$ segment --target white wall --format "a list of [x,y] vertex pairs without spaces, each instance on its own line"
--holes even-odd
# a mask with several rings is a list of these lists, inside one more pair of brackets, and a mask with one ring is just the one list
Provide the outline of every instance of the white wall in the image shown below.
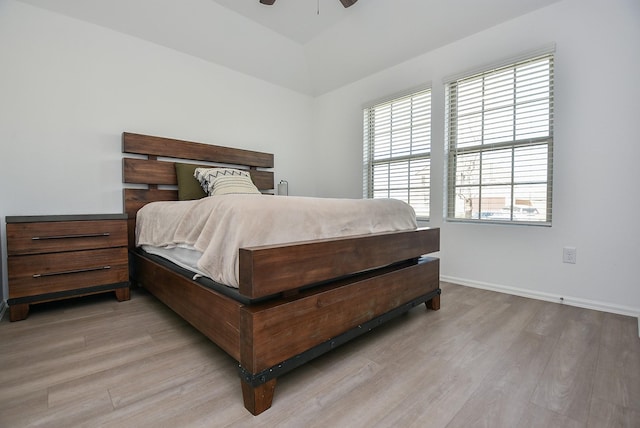
[[[432,81],[432,139],[433,143],[432,212],[431,226],[441,227],[441,273],[443,277],[460,283],[553,300],[563,297],[567,303],[629,314],[640,314],[640,223],[637,218],[640,208],[638,193],[640,148],[639,126],[640,98],[640,3],[636,0],[566,0],[420,56],[316,99],[314,105],[314,131],[317,165],[321,165],[318,193],[322,196],[360,197],[362,190],[362,104]],[[556,43],[554,193],[553,224],[551,228],[450,223],[443,221],[444,199],[444,77],[536,49],[550,43]],[[577,246],[577,265],[562,264],[562,246]]]
[[[22,2],[108,28],[144,40],[194,56],[302,93],[311,94],[311,88],[308,67],[303,46],[225,7],[219,1],[205,0],[111,0],[107,1],[65,0],[19,0]],[[242,2],[250,9],[267,9],[251,0]],[[270,9],[275,12],[279,7]]]
[[[275,153],[276,179],[289,179],[291,194],[314,195],[315,183],[307,169],[311,161],[311,98],[172,50],[112,31],[10,0],[0,0],[0,7],[0,192],[0,218],[2,233],[6,215],[24,215],[122,212],[121,132],[130,131]],[[6,273],[3,277],[3,296],[7,298]],[[2,254],[6,254],[6,241],[2,239]]]

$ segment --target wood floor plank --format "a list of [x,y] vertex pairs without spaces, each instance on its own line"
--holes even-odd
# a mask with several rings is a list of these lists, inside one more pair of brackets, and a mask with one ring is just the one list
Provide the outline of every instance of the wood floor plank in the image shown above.
[[[375,426],[383,421],[395,419],[395,415],[413,412],[419,413],[430,396],[436,395],[437,383],[430,384],[430,380],[435,380],[437,376],[444,376],[449,363],[442,360],[434,359],[429,359],[427,364],[420,360],[412,361],[408,358],[394,365],[390,363],[385,365],[379,376],[372,385],[363,386],[354,403],[343,402],[344,412],[338,416],[333,414],[327,417],[328,422],[333,426],[338,426],[342,424],[346,426]],[[315,426],[321,426],[320,422]]]
[[584,428],[586,424],[549,410],[545,408],[542,408],[530,403],[527,407],[524,415],[517,425],[518,428]]
[[599,363],[604,364],[607,368],[614,369],[634,377],[640,377],[640,337],[638,337],[638,324],[636,318],[614,314],[605,313],[601,338],[601,347],[603,351],[600,356]]
[[6,419],[6,427],[33,427],[64,428],[78,426],[86,421],[103,414],[111,413],[113,409],[108,393],[104,390],[87,394],[75,401],[64,406],[59,406],[54,408],[38,409],[31,409],[23,413],[10,415],[12,416]]
[[19,370],[15,369],[3,374],[3,381],[0,385],[0,401],[9,395],[23,393],[33,390],[46,388],[52,385],[85,375],[87,372],[92,373],[124,361],[118,356],[132,358],[132,352],[141,352],[140,348],[147,350],[142,352],[152,353],[157,351],[146,346],[153,343],[149,340],[140,340],[123,341],[116,347],[95,349],[58,357],[29,366],[30,370]]
[[599,358],[596,370],[593,395],[598,398],[619,406],[632,408],[640,412],[640,340],[629,340],[634,334],[637,327],[632,318],[613,314],[603,314],[604,320],[601,334]]
[[92,422],[93,426],[121,428],[119,427],[147,427],[170,426],[164,422],[175,415],[186,414],[192,407],[201,403],[208,403],[214,407],[220,396],[234,393],[231,385],[225,382],[221,384],[218,377],[225,376],[221,371],[214,371],[188,382],[150,395],[141,400],[136,401],[127,406],[121,407],[95,418]]
[[569,319],[577,317],[582,309],[566,305],[553,303],[543,305],[536,315],[532,319],[526,327],[525,330],[537,334],[547,336],[559,337],[563,331],[566,321]]
[[637,411],[640,411],[640,378],[616,371],[598,367],[595,374],[593,396],[605,400],[620,406],[632,408]]
[[446,426],[456,415],[486,378],[500,366],[505,364],[502,357],[517,339],[523,327],[536,311],[536,305],[522,306],[527,301],[515,299],[509,304],[507,299],[501,299],[504,303],[492,315],[479,317],[475,328],[466,341],[456,352],[455,357],[449,356],[446,368],[430,375],[414,393],[409,400],[402,403],[393,409],[378,422],[375,426],[420,426],[418,421],[428,421],[429,426]]
[[640,424],[640,412],[634,409],[617,405],[598,398],[594,398],[591,403],[589,420],[587,427],[590,428],[612,427],[621,428],[637,428]]
[[584,310],[579,312],[577,318],[567,319],[557,345],[532,397],[532,402],[542,407],[583,423],[587,423],[589,405],[593,387],[593,381],[598,357],[600,333],[603,316],[601,312]]
[[479,387],[447,426],[448,428],[483,427],[517,426],[527,410],[529,399],[537,385],[539,379],[553,351],[556,342],[553,338],[522,332],[502,358],[502,363],[496,365]]
[[636,319],[444,283],[441,310],[432,312],[421,306],[363,336],[336,349],[279,378],[272,408],[255,418],[243,406],[236,362],[142,289],[133,289],[131,301],[118,303],[110,296],[93,296],[37,306],[27,320],[9,324],[6,316],[0,323],[0,426],[9,428],[31,426],[64,427],[266,427],[451,427],[628,427],[640,427],[638,379],[640,348]]
[[22,422],[27,416],[36,413],[43,415],[48,411],[47,398],[47,393],[46,389],[42,389],[20,394],[14,394],[4,397],[0,400],[0,426],[5,427],[11,427],[26,426]]
[[[135,385],[139,388],[143,385],[149,385],[153,388],[162,384],[165,379],[182,375],[198,363],[215,367],[219,360],[211,358],[209,354],[204,354],[201,347],[194,346],[190,347],[172,349],[142,358],[125,365],[110,367],[105,370],[93,373],[64,382],[60,382],[48,388],[49,394],[48,398],[50,407],[74,401],[88,392],[96,390],[111,390],[110,394],[115,408],[120,406],[120,399],[124,394],[113,393],[124,385]],[[134,383],[130,382],[131,379],[137,379]],[[195,367],[200,368],[199,364]]]

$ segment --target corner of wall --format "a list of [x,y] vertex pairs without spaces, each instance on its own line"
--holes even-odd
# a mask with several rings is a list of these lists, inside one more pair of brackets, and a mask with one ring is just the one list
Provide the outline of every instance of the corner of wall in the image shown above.
[[[5,285],[4,272],[3,267],[5,262],[3,253],[2,249],[4,248],[4,240],[3,235],[4,227],[0,226],[0,319],[4,309],[6,305],[4,293],[5,288],[4,283]],[[4,225],[5,224],[4,220],[4,216],[0,216],[0,225]]]

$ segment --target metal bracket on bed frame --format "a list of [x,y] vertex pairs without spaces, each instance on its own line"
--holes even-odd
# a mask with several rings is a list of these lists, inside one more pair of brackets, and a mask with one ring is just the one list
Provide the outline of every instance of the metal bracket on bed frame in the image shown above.
[[261,372],[254,374],[239,366],[239,373],[242,380],[253,387],[259,386],[290,371],[359,336],[393,319],[415,307],[442,293],[439,288],[431,292],[412,300],[394,309],[355,327],[338,336],[320,344],[312,348]]

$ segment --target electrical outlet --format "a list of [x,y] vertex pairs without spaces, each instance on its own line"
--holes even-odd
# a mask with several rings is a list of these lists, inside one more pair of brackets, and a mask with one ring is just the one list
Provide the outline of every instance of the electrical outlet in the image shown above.
[[566,263],[575,264],[576,262],[577,251],[575,247],[564,247],[563,250],[563,263]]

